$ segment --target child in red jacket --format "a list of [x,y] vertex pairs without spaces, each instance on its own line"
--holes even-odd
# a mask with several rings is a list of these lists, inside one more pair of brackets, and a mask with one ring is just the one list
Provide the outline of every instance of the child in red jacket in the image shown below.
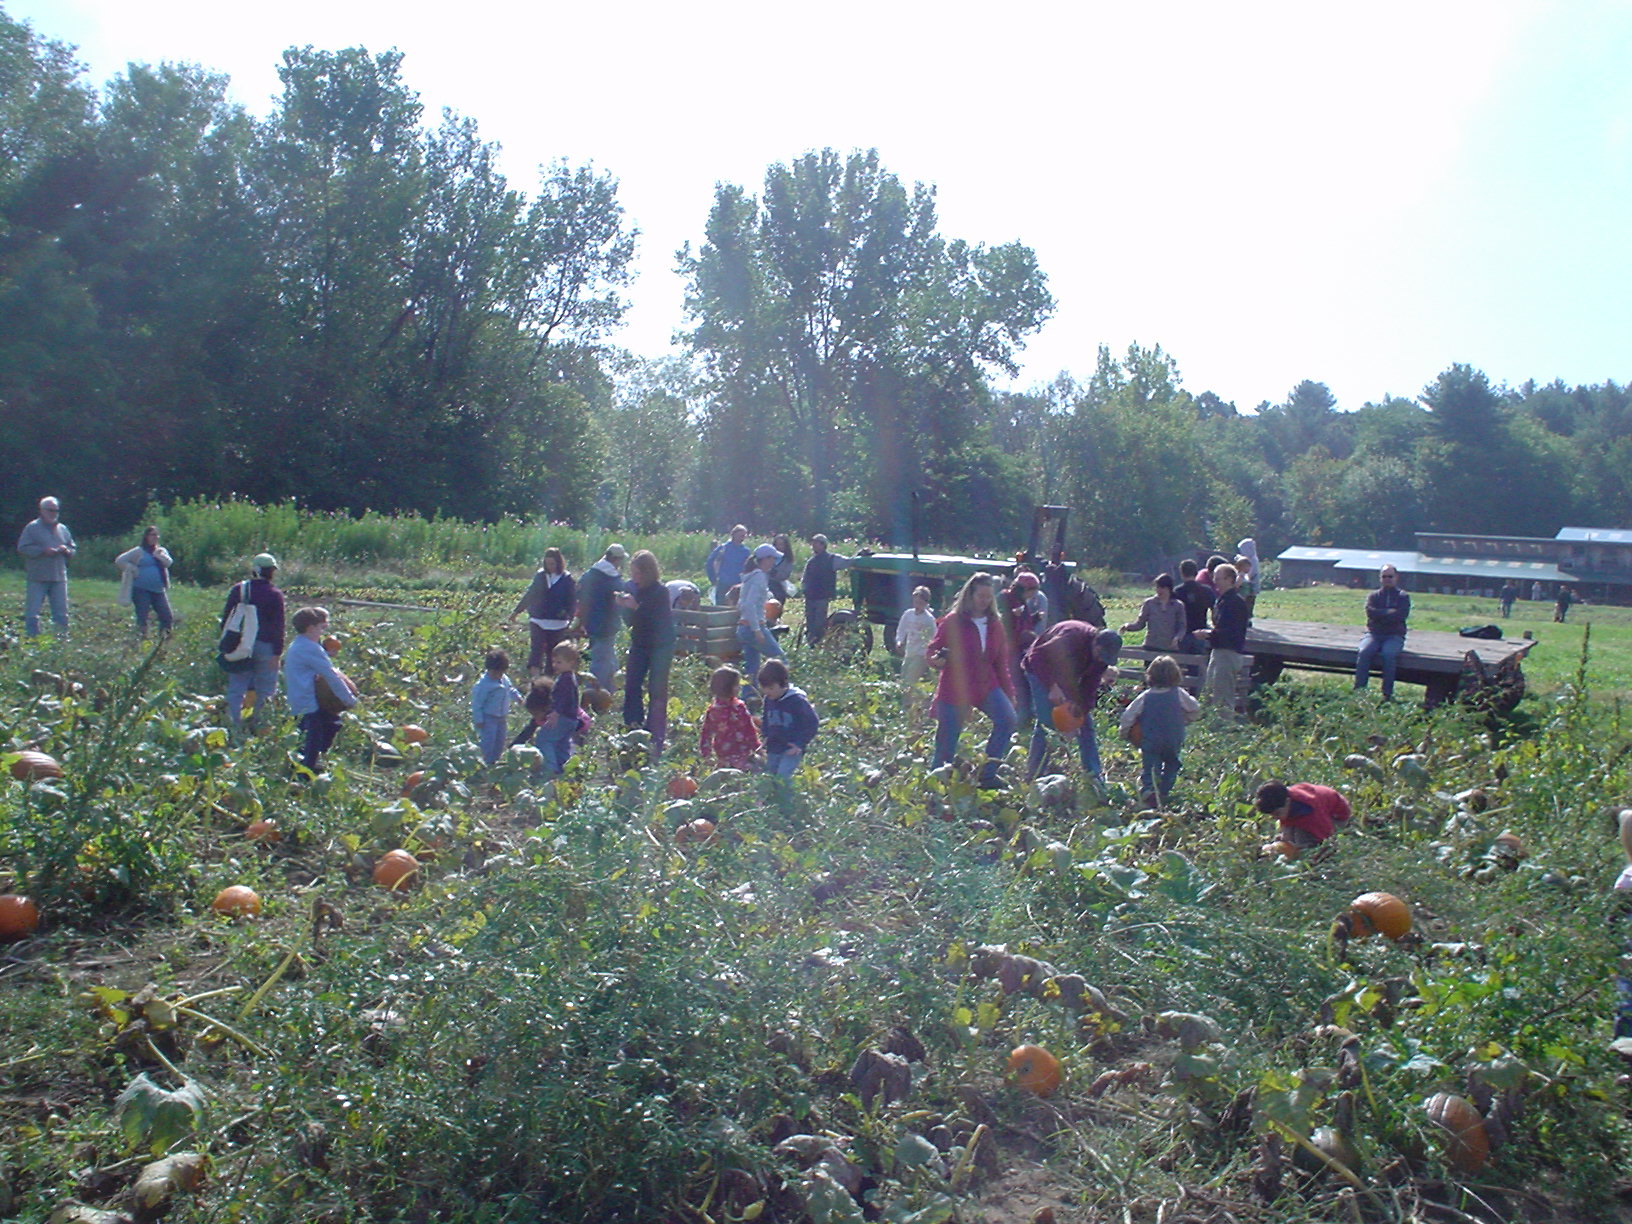
[[1313,849],[1349,821],[1351,812],[1349,802],[1336,789],[1312,783],[1287,784],[1279,782],[1271,782],[1260,787],[1255,797],[1255,807],[1262,813],[1275,816],[1279,822],[1278,841],[1262,847],[1265,853],[1275,853],[1280,842],[1288,843],[1298,851]]
[[713,762],[717,767],[744,770],[751,769],[752,758],[760,746],[760,736],[752,716],[738,694],[742,676],[734,667],[724,666],[714,670],[710,680],[710,690],[713,700],[705,712],[701,730],[700,752],[704,763]]

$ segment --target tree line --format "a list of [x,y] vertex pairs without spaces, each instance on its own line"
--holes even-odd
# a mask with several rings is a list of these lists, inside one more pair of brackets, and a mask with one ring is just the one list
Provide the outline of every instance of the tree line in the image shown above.
[[279,70],[283,92],[264,119],[228,101],[226,78],[191,65],[136,65],[97,92],[68,48],[0,12],[0,428],[0,479],[21,504],[48,490],[66,499],[81,531],[123,530],[153,501],[232,495],[309,507],[554,520],[635,531],[732,523],[905,541],[916,520],[921,540],[1005,550],[1021,542],[1034,501],[1073,505],[1072,552],[1100,564],[1147,569],[1198,546],[1256,535],[1266,556],[1293,542],[1409,547],[1418,528],[1551,535],[1561,524],[1632,525],[1631,396],[1621,385],[1494,387],[1479,370],[1452,365],[1415,399],[1391,397],[1342,412],[1325,386],[1310,380],[1251,412],[1183,386],[1176,360],[1159,347],[1098,352],[1092,373],[1022,393],[998,389],[1053,308],[1046,277],[1028,246],[972,244],[940,233],[934,187],[899,181],[872,151],[814,151],[769,169],[758,191],[722,183],[678,265],[687,282],[687,330],[670,358],[639,358],[615,347],[637,237],[611,175],[592,166],[548,165],[525,191],[508,181],[474,121],[448,111],[429,122],[393,51],[290,49]]

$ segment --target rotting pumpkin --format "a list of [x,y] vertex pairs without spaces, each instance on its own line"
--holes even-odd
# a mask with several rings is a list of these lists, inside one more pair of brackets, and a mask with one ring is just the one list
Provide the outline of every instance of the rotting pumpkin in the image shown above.
[[13,778],[24,782],[42,779],[58,779],[63,777],[63,771],[58,761],[48,754],[33,750],[25,750],[17,755],[10,768]]

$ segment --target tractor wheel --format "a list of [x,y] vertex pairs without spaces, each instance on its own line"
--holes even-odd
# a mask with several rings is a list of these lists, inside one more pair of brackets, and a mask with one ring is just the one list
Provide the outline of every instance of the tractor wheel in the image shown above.
[[826,623],[826,632],[817,647],[846,662],[856,662],[866,657],[873,650],[874,638],[872,626],[852,611],[842,610],[830,614]]

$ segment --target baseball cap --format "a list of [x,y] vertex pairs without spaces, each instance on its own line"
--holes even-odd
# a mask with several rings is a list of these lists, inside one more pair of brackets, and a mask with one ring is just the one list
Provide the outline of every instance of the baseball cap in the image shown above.
[[782,555],[775,547],[768,543],[762,543],[754,549],[752,556],[757,561],[768,557],[780,561]]
[[1102,630],[1096,636],[1096,652],[1101,661],[1108,663],[1116,661],[1119,655],[1123,644],[1123,640],[1120,634],[1114,631]]
[[612,543],[605,551],[604,555],[607,559],[620,560],[627,558],[628,554],[626,549],[620,543]]
[[252,569],[259,571],[280,568],[276,557],[272,554],[264,552],[255,556],[252,561]]

